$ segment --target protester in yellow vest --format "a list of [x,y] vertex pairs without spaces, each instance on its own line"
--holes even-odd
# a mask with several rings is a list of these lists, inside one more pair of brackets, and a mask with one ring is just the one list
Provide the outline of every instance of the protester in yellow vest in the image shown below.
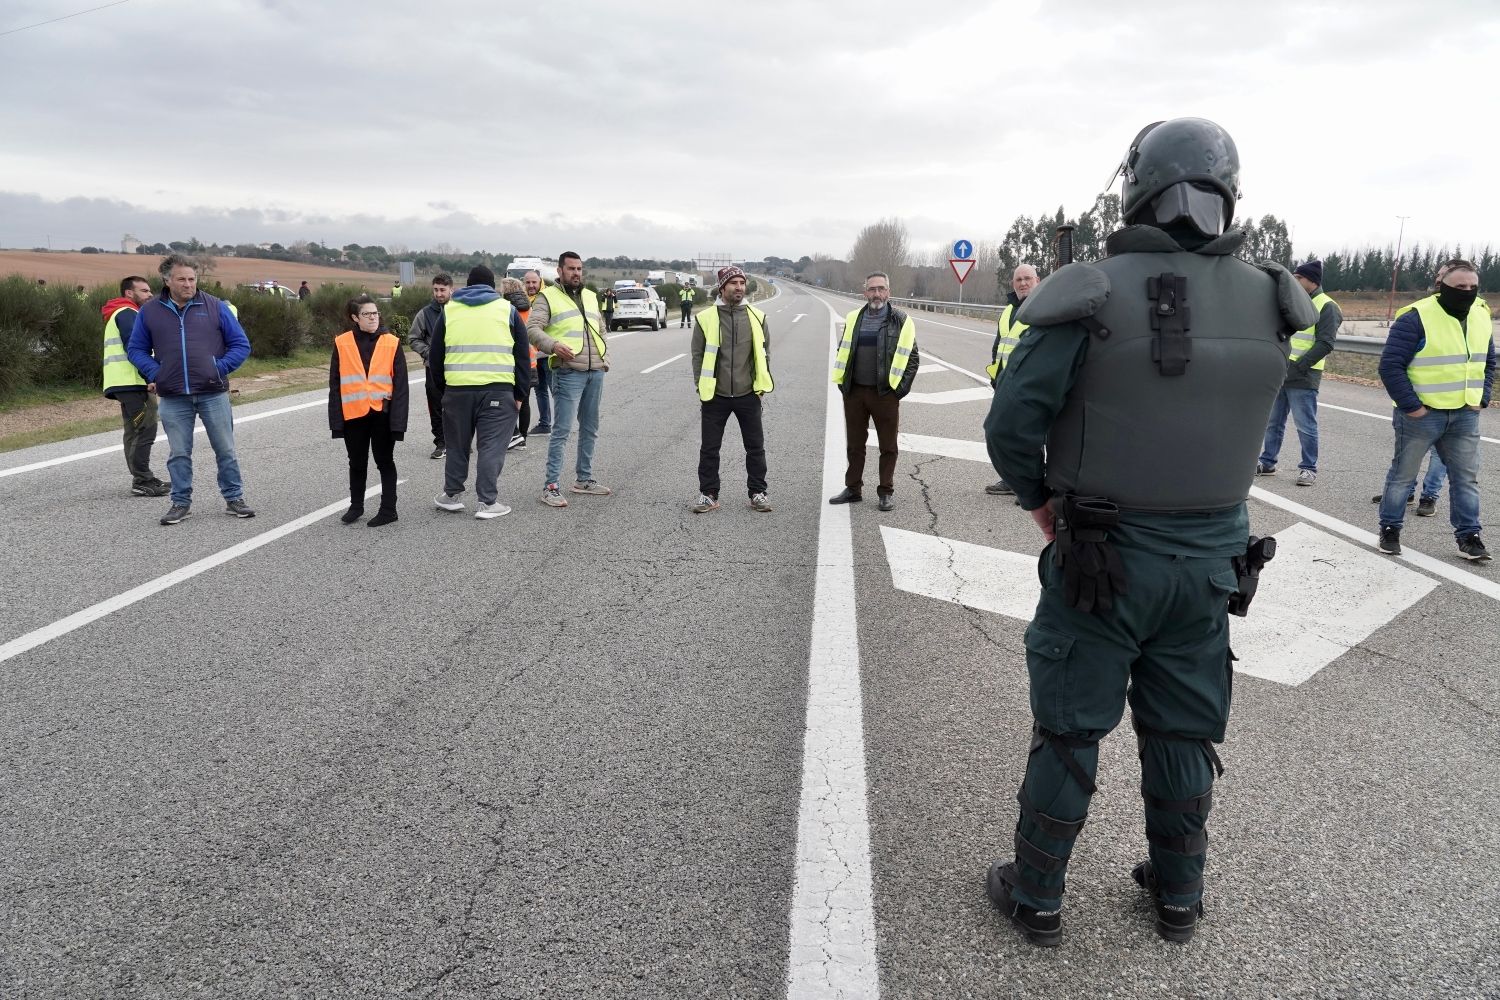
[[454,293],[433,327],[430,344],[430,377],[438,378],[444,387],[442,402],[446,456],[443,491],[434,501],[442,511],[463,511],[471,441],[477,444],[475,491],[479,503],[474,517],[482,520],[501,517],[512,509],[498,500],[498,482],[521,405],[530,389],[526,327],[515,308],[497,291],[494,273],[485,265],[477,265],[469,272],[467,285]]
[[526,325],[531,344],[551,356],[554,418],[550,436],[541,502],[553,508],[567,508],[569,501],[560,494],[560,477],[566,446],[576,416],[579,434],[574,482],[569,491],[577,495],[610,496],[613,490],[593,479],[592,462],[597,437],[604,376],[609,369],[604,319],[598,294],[585,286],[582,258],[572,250],[560,254],[556,284],[545,287],[534,300]]
[[1482,541],[1478,481],[1480,429],[1480,411],[1489,406],[1496,362],[1491,311],[1479,294],[1476,266],[1465,260],[1449,260],[1438,271],[1435,294],[1420,300],[1392,323],[1379,365],[1379,375],[1393,403],[1394,451],[1380,505],[1380,552],[1401,554],[1400,535],[1408,496],[1413,489],[1423,456],[1433,446],[1450,474],[1450,517],[1461,558],[1487,562],[1491,558]]
[[835,357],[832,379],[843,395],[847,463],[844,489],[828,501],[834,505],[861,501],[869,423],[874,420],[879,446],[878,508],[882,511],[893,510],[894,472],[898,456],[899,400],[908,393],[920,365],[913,320],[902,311],[889,305],[890,285],[887,273],[875,272],[865,278],[864,291],[867,305],[848,314]]
[[696,514],[718,510],[720,452],[725,427],[730,416],[736,417],[746,451],[747,493],[752,511],[771,512],[767,496],[767,468],[762,417],[762,397],[773,389],[769,358],[770,348],[765,314],[746,303],[747,277],[741,268],[731,265],[718,270],[718,300],[696,317],[691,338],[691,368],[701,406],[701,440],[698,471],[700,494],[692,509]]
[[352,524],[363,516],[369,457],[372,453],[382,482],[378,513],[367,522],[371,528],[397,521],[397,472],[394,460],[395,442],[403,439],[408,419],[408,388],[406,362],[399,338],[384,329],[377,304],[369,295],[362,295],[348,301],[345,313],[351,328],[336,337],[330,366],[329,423],[333,438],[343,438],[349,463],[350,506],[341,519],[344,524]]
[[692,311],[696,296],[695,288],[684,283],[680,288],[678,293],[680,310],[680,327],[687,327],[692,319]]
[[1288,414],[1292,416],[1299,438],[1301,453],[1296,486],[1309,487],[1315,484],[1318,454],[1317,403],[1322,371],[1326,363],[1326,357],[1334,348],[1338,331],[1343,319],[1339,305],[1322,290],[1323,266],[1321,260],[1309,260],[1295,268],[1294,277],[1312,299],[1314,307],[1320,311],[1317,324],[1292,334],[1284,384],[1273,405],[1269,419],[1262,452],[1257,463],[1256,474],[1262,476],[1275,474]]
[[109,300],[102,308],[103,328],[102,380],[104,395],[120,404],[123,427],[123,447],[126,464],[132,478],[131,493],[136,496],[160,497],[170,494],[170,486],[157,478],[150,468],[150,455],[158,430],[157,402],[154,393],[148,391],[146,381],[127,357],[125,348],[141,305],[154,296],[146,278],[130,275],[120,282],[120,297]]
[[[1000,374],[1021,337],[1029,327],[1015,320],[1015,312],[1040,281],[1034,266],[1022,262],[1013,271],[1011,282],[1013,291],[1007,295],[1007,302],[997,321],[997,331],[992,350],[992,362],[986,368],[992,389],[996,386]],[[984,488],[989,495],[1014,495],[1014,491],[1002,478]]]

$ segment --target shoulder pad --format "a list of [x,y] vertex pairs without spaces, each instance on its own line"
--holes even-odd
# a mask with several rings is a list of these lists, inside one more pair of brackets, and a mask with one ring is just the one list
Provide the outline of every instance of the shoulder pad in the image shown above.
[[1110,281],[1105,272],[1088,264],[1072,263],[1047,276],[1025,300],[1015,314],[1015,321],[1030,326],[1048,326],[1077,321],[1093,315],[1100,309],[1110,295]]
[[1255,265],[1275,280],[1278,310],[1289,328],[1293,330],[1303,330],[1318,323],[1319,312],[1304,289],[1281,264],[1269,261],[1258,261]]

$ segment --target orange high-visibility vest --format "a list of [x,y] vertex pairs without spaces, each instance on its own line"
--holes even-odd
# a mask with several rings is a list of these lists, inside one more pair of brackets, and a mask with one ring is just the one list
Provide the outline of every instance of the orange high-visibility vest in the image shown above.
[[352,331],[347,331],[336,337],[335,342],[339,357],[340,389],[343,416],[345,420],[357,419],[373,411],[383,410],[384,401],[392,398],[394,359],[400,343],[395,335],[387,333],[380,336],[373,352],[369,373],[365,371],[361,355]]
[[[537,352],[535,345],[529,345],[529,354],[533,370],[536,366]],[[526,324],[529,317],[530,309],[522,311],[518,310],[522,324]]]

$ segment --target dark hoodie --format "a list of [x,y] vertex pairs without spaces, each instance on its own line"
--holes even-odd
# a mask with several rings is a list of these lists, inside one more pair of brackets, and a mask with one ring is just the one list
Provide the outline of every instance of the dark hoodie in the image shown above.
[[[501,297],[494,287],[486,285],[469,285],[455,291],[449,304],[437,317],[431,328],[429,340],[429,375],[440,391],[447,391],[442,360],[445,356],[446,308],[470,308],[485,305]],[[513,343],[512,347],[515,364],[514,396],[519,402],[526,399],[531,383],[529,358],[530,352],[525,323],[519,311],[512,305],[509,328]],[[474,386],[455,386],[452,391],[469,391],[488,390],[488,385]]]

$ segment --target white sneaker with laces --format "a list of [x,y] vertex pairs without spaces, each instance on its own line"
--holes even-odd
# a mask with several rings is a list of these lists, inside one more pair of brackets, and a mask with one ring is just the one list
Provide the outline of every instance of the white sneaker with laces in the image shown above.
[[445,493],[440,493],[434,500],[436,507],[443,510],[453,512],[465,510],[465,504],[455,496],[451,496]]
[[503,516],[512,511],[510,507],[497,501],[489,504],[479,503],[474,516],[478,519],[490,519]]

